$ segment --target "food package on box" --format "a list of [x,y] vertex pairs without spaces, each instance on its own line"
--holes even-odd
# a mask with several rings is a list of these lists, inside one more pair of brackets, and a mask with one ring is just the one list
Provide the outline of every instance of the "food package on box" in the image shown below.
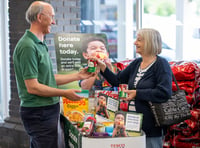
[[63,105],[63,112],[64,116],[70,120],[72,122],[82,122],[84,119],[85,114],[88,113],[88,98],[83,98],[82,100],[78,101],[72,101],[64,97],[62,97]]

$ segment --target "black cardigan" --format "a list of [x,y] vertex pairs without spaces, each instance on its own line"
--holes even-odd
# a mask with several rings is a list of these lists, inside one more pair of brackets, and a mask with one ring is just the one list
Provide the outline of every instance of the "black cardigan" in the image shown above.
[[157,102],[157,103],[162,102],[164,102],[168,100],[172,94],[172,72],[169,63],[163,58],[157,55],[157,59],[153,65],[148,69],[144,75],[140,80],[137,85],[136,88],[134,88],[134,82],[139,66],[142,61],[141,57],[136,59],[127,66],[124,70],[120,71],[116,74],[112,73],[107,67],[104,72],[101,72],[101,73],[111,85],[115,86],[119,86],[119,84],[128,84],[129,89],[137,89],[136,90],[136,95],[135,100],[136,112],[141,113],[143,113],[143,119],[142,128],[145,133],[147,137],[157,137],[162,135],[162,128],[158,127],[155,127],[155,122],[149,106],[148,101]]

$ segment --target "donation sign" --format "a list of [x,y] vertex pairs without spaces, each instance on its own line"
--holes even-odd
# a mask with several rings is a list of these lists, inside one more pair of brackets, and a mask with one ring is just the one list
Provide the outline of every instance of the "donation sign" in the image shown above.
[[[78,72],[80,69],[81,68],[87,66],[87,61],[83,56],[83,52],[82,48],[85,40],[88,38],[95,37],[99,37],[103,38],[106,42],[107,44],[107,39],[105,34],[98,34],[70,33],[56,33],[54,37],[55,48],[56,52],[56,56],[57,70],[59,74],[70,74]],[[78,82],[76,81],[77,82],[72,82],[66,85],[61,86],[61,88],[67,88],[80,89]]]

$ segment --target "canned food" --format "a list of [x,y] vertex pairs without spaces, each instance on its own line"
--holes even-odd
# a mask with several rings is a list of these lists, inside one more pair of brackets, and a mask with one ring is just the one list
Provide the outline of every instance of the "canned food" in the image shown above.
[[128,85],[126,84],[119,84],[119,97],[122,98],[126,98],[128,96],[127,93],[124,92],[124,90],[128,90]]
[[97,62],[93,60],[89,59],[91,60],[88,60],[88,70],[86,71],[91,72],[95,72],[97,67]]

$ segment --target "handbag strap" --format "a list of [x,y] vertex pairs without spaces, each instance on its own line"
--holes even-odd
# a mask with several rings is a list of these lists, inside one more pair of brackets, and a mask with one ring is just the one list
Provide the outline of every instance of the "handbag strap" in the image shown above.
[[173,73],[173,70],[172,72],[172,76],[178,90],[180,90],[179,86],[178,85],[177,81]]

